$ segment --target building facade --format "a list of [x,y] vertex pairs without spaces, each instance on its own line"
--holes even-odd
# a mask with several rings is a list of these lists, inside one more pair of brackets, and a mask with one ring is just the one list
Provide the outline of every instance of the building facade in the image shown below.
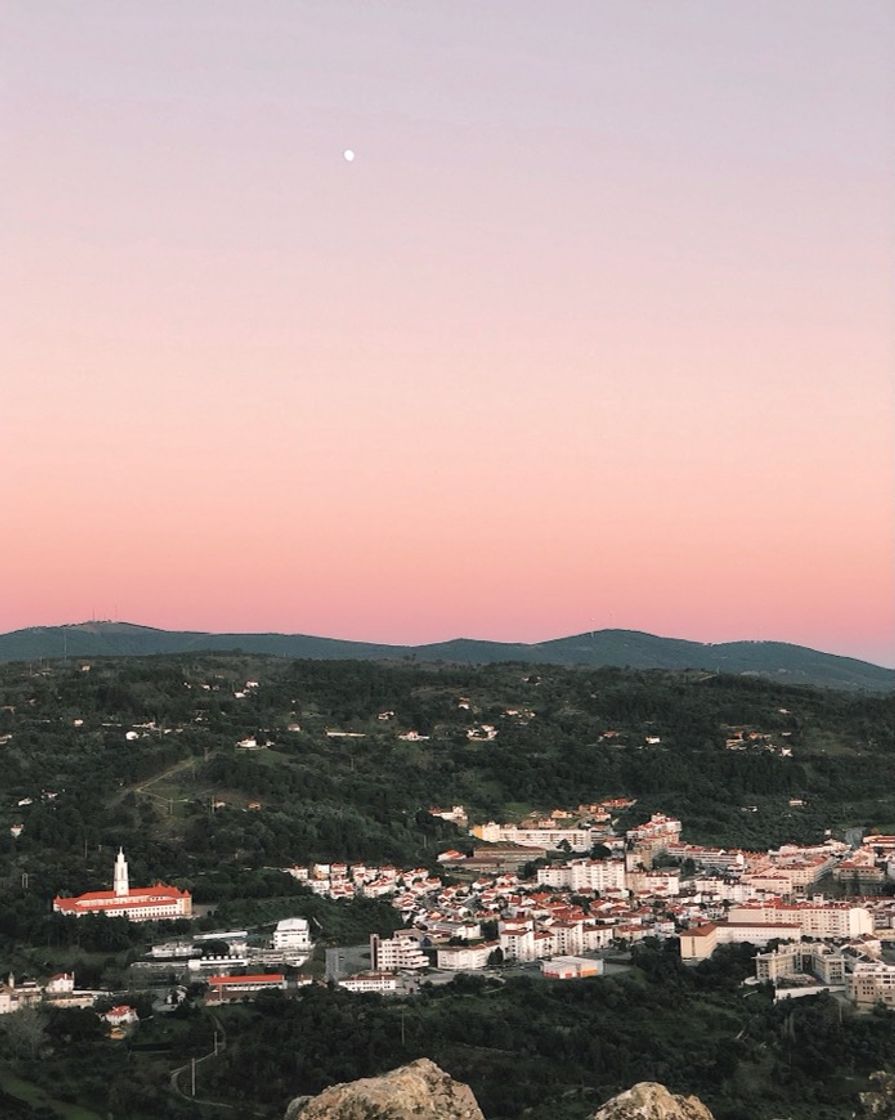
[[169,885],[158,883],[152,886],[131,888],[129,884],[128,866],[123,852],[120,848],[114,867],[112,890],[91,892],[71,897],[57,896],[53,901],[53,911],[67,915],[79,917],[88,914],[104,914],[110,917],[125,917],[132,921],[154,921],[190,917],[192,913],[192,895],[188,892]]

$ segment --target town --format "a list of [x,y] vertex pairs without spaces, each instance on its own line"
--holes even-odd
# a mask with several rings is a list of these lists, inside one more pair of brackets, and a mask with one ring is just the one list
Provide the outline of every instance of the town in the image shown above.
[[[566,981],[598,977],[608,968],[624,968],[626,949],[647,939],[677,939],[683,962],[705,961],[722,944],[749,944],[755,948],[755,975],[746,983],[769,983],[777,1000],[829,991],[860,1009],[895,1005],[895,899],[879,888],[895,880],[895,836],[870,834],[853,845],[831,837],[811,846],[785,845],[762,853],[695,845],[682,840],[683,822],[659,812],[623,832],[615,831],[616,814],[636,808],[634,798],[612,798],[574,808],[556,808],[512,824],[469,824],[464,806],[430,807],[429,813],[466,831],[471,844],[443,849],[436,857],[437,868],[403,868],[338,861],[280,868],[313,894],[337,901],[362,897],[388,900],[402,924],[389,938],[372,932],[366,945],[324,947],[324,973],[302,970],[316,952],[308,920],[299,916],[279,920],[269,934],[239,930],[196,932],[149,945],[143,958],[131,964],[132,987],[155,990],[159,1009],[174,1007],[190,993],[210,1005],[252,999],[265,990],[292,994],[314,983],[330,983],[350,992],[412,995],[424,983],[444,984],[461,972],[499,976],[533,968],[543,979]],[[138,923],[191,918],[191,893],[162,883],[131,888],[125,852],[119,850],[113,866],[112,889],[53,900],[54,911],[70,917],[99,914]],[[102,1007],[101,1015],[114,1038],[137,1027],[138,1014],[121,992],[77,989],[75,976],[69,973],[23,980],[10,976],[0,990],[0,1015],[42,1002],[56,1007]]]
[[[696,673],[655,675],[515,665],[475,667],[281,661],[237,654],[1,666],[0,736],[6,782],[0,805],[0,1041],[0,1093],[37,1094],[49,1068],[58,1090],[41,1098],[63,1115],[67,1098],[89,1106],[93,1116],[144,1116],[143,1100],[162,1100],[171,1120],[194,1120],[198,1101],[238,1100],[246,1113],[281,1120],[286,1099],[426,1056],[474,1086],[489,1117],[580,1120],[594,1111],[587,1100],[563,1102],[569,1084],[593,1085],[602,1096],[637,1079],[667,1079],[666,1053],[685,1070],[696,1047],[706,1077],[679,1081],[707,1093],[722,1120],[742,1120],[735,1101],[752,1092],[750,1118],[809,1120],[810,1069],[779,1108],[772,1097],[793,1059],[780,1032],[817,1033],[819,1021],[841,1025],[839,1068],[871,1073],[891,1015],[892,925],[895,802],[879,775],[889,758],[891,702]],[[743,1084],[717,1063],[721,1050],[742,1056]],[[698,1040],[683,1024],[707,1023]]]

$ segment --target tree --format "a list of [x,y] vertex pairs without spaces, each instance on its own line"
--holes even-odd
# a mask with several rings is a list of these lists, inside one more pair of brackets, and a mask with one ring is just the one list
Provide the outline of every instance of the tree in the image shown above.
[[32,1060],[39,1057],[46,1042],[45,1030],[47,1019],[44,1012],[32,1005],[7,1015],[4,1020],[3,1026],[10,1049],[18,1057]]

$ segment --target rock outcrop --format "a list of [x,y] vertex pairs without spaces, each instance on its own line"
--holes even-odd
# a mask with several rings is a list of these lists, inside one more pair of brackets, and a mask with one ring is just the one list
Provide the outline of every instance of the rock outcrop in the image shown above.
[[652,1082],[641,1082],[607,1102],[593,1115],[593,1120],[714,1120],[711,1113],[696,1097],[673,1095],[663,1085]]
[[[288,1107],[285,1120],[485,1120],[469,1087],[454,1080],[429,1059],[420,1059],[380,1076],[332,1086],[316,1096],[297,1098]],[[696,1097],[672,1095],[661,1083],[643,1082],[611,1099],[594,1114],[592,1120],[714,1120],[711,1113]]]
[[286,1120],[485,1120],[469,1087],[454,1080],[429,1059],[420,1059],[383,1075],[332,1086],[315,1097],[295,1099],[286,1111]]

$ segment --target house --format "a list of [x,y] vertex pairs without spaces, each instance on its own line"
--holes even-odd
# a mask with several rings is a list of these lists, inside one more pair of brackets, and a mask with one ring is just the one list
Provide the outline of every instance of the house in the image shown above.
[[45,991],[48,996],[55,995],[70,994],[74,991],[75,983],[74,973],[67,972],[65,973],[58,973],[50,977],[45,986]]
[[111,1027],[125,1027],[139,1022],[139,1017],[135,1009],[132,1006],[125,1004],[115,1006],[101,1016]]
[[38,984],[33,981],[17,982],[11,973],[6,984],[0,985],[0,1015],[14,1012],[39,1001],[42,997],[43,993]]

